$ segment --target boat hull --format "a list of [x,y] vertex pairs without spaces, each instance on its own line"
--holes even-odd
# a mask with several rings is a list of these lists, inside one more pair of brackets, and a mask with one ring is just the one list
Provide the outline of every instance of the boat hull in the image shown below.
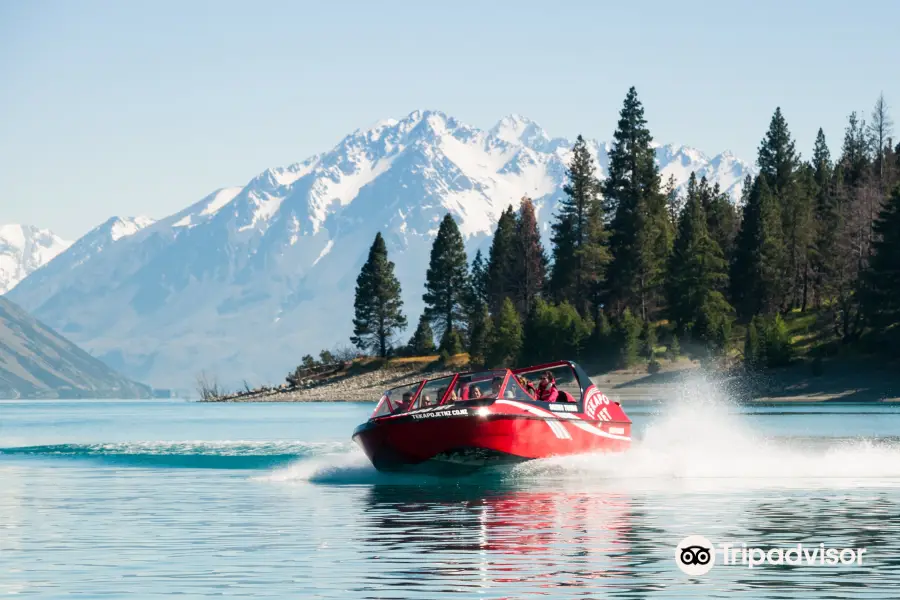
[[616,452],[626,450],[630,444],[630,422],[600,421],[569,411],[576,406],[563,406],[559,413],[524,403],[500,400],[489,407],[452,405],[370,421],[359,426],[353,436],[376,468],[383,471],[409,471],[466,472],[489,466],[506,464],[539,458],[596,452]]

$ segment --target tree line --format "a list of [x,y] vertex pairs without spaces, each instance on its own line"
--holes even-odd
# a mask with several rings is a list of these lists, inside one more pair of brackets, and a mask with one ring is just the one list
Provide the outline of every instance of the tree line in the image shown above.
[[643,356],[654,361],[658,325],[663,323],[668,351],[677,355],[684,345],[712,359],[727,354],[735,326],[744,330],[744,345],[739,351],[748,366],[774,366],[790,360],[790,346],[783,318],[788,312],[815,310],[828,322],[837,344],[855,343],[868,331],[897,345],[900,306],[900,143],[893,147],[891,118],[884,98],[879,96],[868,124],[855,112],[849,116],[840,152],[834,160],[820,128],[809,160],[802,159],[780,107],[775,110],[757,153],[758,176],[745,178],[740,209],[718,185],[692,173],[682,193],[672,179],[662,182],[642,105],[633,87],[625,98],[609,154],[608,176],[600,182],[584,138],[577,137],[567,169],[564,193],[552,222],[550,254],[543,248],[533,202],[527,197],[502,212],[486,258],[479,250],[469,264],[458,226],[450,214],[444,216],[432,246],[423,297],[425,309],[408,344],[394,347],[393,336],[407,326],[397,281],[381,233],[376,236],[356,283],[353,344],[383,357],[395,352],[422,355],[438,351],[451,355],[467,350],[473,362],[489,366],[566,358],[600,360],[626,367]]

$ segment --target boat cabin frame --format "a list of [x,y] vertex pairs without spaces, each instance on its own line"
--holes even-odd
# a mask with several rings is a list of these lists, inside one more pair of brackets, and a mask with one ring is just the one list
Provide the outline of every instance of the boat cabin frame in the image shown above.
[[490,400],[500,398],[513,399],[530,403],[549,404],[539,400],[520,384],[520,378],[528,379],[528,375],[548,371],[555,376],[559,396],[555,402],[577,403],[580,407],[593,383],[580,366],[571,361],[557,361],[538,365],[513,369],[490,369],[467,371],[419,381],[389,389],[384,393],[372,414],[371,419],[393,416],[460,402],[473,401],[480,399]]

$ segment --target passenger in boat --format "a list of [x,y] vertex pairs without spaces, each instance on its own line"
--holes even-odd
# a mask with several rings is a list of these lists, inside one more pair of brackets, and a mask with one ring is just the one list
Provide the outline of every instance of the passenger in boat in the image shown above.
[[475,385],[473,384],[468,387],[470,391],[469,396],[471,398],[480,398],[482,395],[480,389]]
[[412,397],[412,392],[406,392],[402,395],[402,399],[398,403],[395,412],[404,412],[409,408]]
[[518,380],[521,385],[531,396],[536,397],[536,390],[534,386],[528,379],[523,376],[519,376]]
[[[501,389],[504,379],[503,377],[496,377],[492,379],[490,395],[499,398],[500,389]],[[513,397],[513,394],[510,394],[506,397]],[[507,392],[511,392],[511,390],[507,390]]]
[[537,391],[537,399],[541,401],[550,402],[556,402],[559,396],[559,392],[556,386],[554,375],[549,371],[545,371],[541,376]]

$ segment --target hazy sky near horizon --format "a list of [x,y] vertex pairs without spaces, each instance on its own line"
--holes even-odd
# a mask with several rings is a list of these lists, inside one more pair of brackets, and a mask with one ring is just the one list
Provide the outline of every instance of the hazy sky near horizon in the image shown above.
[[457,1],[450,3],[365,1],[356,2],[58,1],[6,2],[0,2],[0,180],[3,184],[0,223],[30,223],[73,240],[112,215],[165,217],[220,187],[243,184],[266,167],[286,165],[331,148],[346,134],[387,117],[401,117],[418,108],[435,108],[485,129],[507,114],[519,113],[540,123],[553,136],[611,138],[627,88],[637,86],[655,140],[690,145],[711,155],[729,149],[752,163],[775,106],[781,106],[803,156],[809,156],[817,128],[823,127],[834,155],[839,150],[847,115],[854,110],[868,114],[882,90],[900,123],[900,1],[768,0],[720,2],[595,2]]

